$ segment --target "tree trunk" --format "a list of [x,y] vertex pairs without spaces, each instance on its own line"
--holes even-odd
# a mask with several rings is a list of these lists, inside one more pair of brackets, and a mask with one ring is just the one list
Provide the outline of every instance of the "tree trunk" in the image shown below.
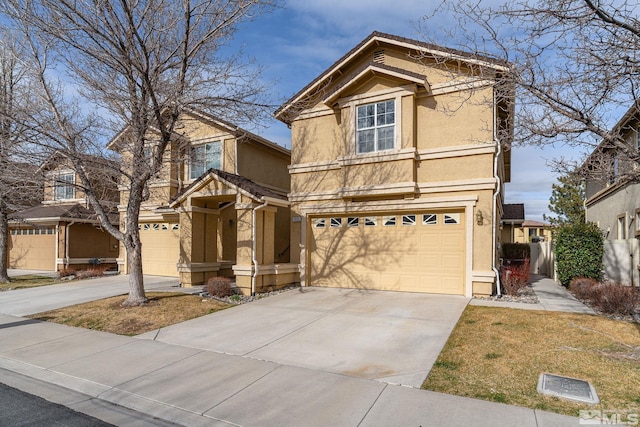
[[8,217],[6,211],[0,208],[0,283],[6,283],[10,281],[7,270],[8,266],[8,254],[9,238]]
[[125,247],[127,254],[127,261],[129,272],[129,297],[121,304],[124,306],[139,306],[149,302],[145,294],[143,278],[141,244],[138,233],[134,236],[128,236],[129,244],[125,245]]

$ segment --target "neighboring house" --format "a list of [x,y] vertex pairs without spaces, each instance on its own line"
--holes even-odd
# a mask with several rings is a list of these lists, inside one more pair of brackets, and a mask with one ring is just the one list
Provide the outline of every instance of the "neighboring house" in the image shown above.
[[[188,110],[182,114],[175,128],[175,137],[166,149],[163,168],[149,183],[150,197],[142,206],[139,222],[142,251],[143,273],[147,274],[179,277],[182,285],[187,287],[205,283],[211,276],[236,276],[236,285],[245,294],[297,282],[297,266],[289,264],[290,251],[289,230],[290,214],[287,196],[290,184],[287,167],[290,162],[290,152],[285,148],[202,111]],[[107,146],[126,156],[126,128]],[[125,203],[128,195],[126,186],[121,186],[121,205]],[[125,252],[122,247],[122,271],[127,272]],[[120,206],[121,226],[124,226],[125,206]],[[149,154],[153,149],[154,135],[149,135]]]
[[[14,214],[10,223],[9,264],[10,268],[58,271],[62,269],[80,269],[99,263],[115,268],[118,255],[118,241],[101,228],[96,214],[88,205],[77,176],[69,166],[67,161],[61,154],[55,153],[35,172],[42,175],[44,180],[44,193],[40,204]],[[101,180],[97,193],[102,195],[104,205],[113,205],[112,223],[117,224],[118,218],[115,210],[117,193],[115,181]]]
[[552,232],[553,226],[547,223],[531,220],[525,220],[522,225],[522,234],[515,241],[519,243],[528,243],[547,242],[552,240]]
[[503,209],[503,214],[500,223],[501,227],[501,243],[515,243],[517,235],[519,235],[522,225],[525,220],[525,211],[524,204],[504,204]]
[[[638,166],[637,162],[626,159],[622,153],[613,148],[605,148],[602,143],[591,155],[585,164],[585,168],[595,162],[608,165],[601,173],[587,175],[585,190],[586,221],[596,223],[602,231],[605,238],[604,272],[607,279],[637,286],[640,282],[638,271],[640,264],[640,249],[638,243],[640,236],[640,183],[631,181],[626,178],[626,172],[635,170]],[[640,150],[640,111],[635,103],[613,128],[611,134],[619,135],[633,147]]]
[[496,241],[504,194],[503,183],[510,180],[510,151],[512,102],[501,95],[512,88],[496,84],[509,67],[506,63],[387,34],[374,32],[279,108],[275,116],[290,126],[292,131],[291,191],[289,195],[292,210],[291,261],[300,264],[302,284],[309,286],[328,286],[466,295],[493,293],[497,268]]

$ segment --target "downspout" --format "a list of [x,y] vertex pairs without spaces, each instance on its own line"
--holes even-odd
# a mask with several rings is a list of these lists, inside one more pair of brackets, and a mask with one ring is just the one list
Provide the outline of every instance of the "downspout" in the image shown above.
[[58,222],[55,227],[55,253],[54,270],[58,272],[58,263],[57,261],[59,257],[59,231],[60,227]]
[[494,159],[494,177],[496,181],[496,189],[493,195],[492,212],[493,210],[492,219],[492,269],[496,276],[496,284],[497,296],[501,298],[501,292],[500,273],[496,266],[496,258],[497,228],[498,222],[496,221],[497,207],[497,200],[499,195],[500,195],[502,183],[498,172],[498,163],[502,150],[501,142],[497,136],[496,129],[498,125],[497,121],[495,92],[494,91],[493,114],[493,138],[497,148]]
[[501,297],[501,290],[500,275],[496,265],[496,258],[497,226],[496,216],[497,212],[497,199],[500,193],[501,185],[501,181],[498,172],[498,161],[502,151],[501,143],[496,139],[497,149],[494,160],[494,176],[496,180],[496,191],[494,191],[492,208],[493,212],[492,219],[493,224],[492,227],[492,269],[496,275],[497,293],[498,297]]
[[71,221],[66,227],[65,232],[65,268],[66,270],[69,266],[69,260],[70,262],[69,254],[70,238],[69,240],[70,230],[71,226],[75,224],[75,221]]
[[252,211],[252,255],[253,271],[251,285],[251,295],[254,296],[256,291],[256,282],[258,274],[257,246],[257,241],[256,237],[257,233],[257,211],[261,210],[267,207],[268,203],[270,203],[266,199],[263,204],[254,208]]

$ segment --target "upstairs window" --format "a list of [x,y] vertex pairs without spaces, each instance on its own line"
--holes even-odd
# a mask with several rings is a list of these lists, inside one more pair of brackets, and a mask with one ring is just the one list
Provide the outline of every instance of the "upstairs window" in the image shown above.
[[64,173],[56,176],[55,183],[54,196],[56,200],[60,200],[75,199],[75,175],[72,173]]
[[190,179],[196,179],[209,169],[221,169],[221,144],[218,140],[217,142],[202,144],[191,147],[190,160]]
[[388,100],[381,102],[357,106],[356,141],[357,149],[357,153],[365,153],[389,150],[394,149],[395,133],[395,100]]

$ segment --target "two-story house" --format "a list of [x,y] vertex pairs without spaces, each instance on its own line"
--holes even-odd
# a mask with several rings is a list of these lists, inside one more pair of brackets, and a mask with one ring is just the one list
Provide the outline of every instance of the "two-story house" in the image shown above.
[[637,101],[622,117],[609,133],[614,137],[618,137],[628,145],[630,152],[626,154],[621,149],[603,141],[593,152],[582,166],[586,169],[585,202],[585,221],[596,223],[603,233],[605,238],[603,264],[603,272],[606,279],[636,287],[640,281],[640,185],[638,181],[638,161],[633,159],[633,152],[640,153],[640,107]]
[[[175,136],[164,153],[162,170],[149,182],[149,198],[143,203],[139,220],[144,274],[179,277],[182,285],[186,287],[204,283],[212,276],[236,276],[236,286],[245,294],[296,282],[297,278],[297,266],[289,264],[290,251],[289,232],[290,215],[287,194],[289,190],[288,166],[291,154],[287,149],[203,111],[188,110],[181,115],[174,131]],[[109,143],[108,147],[126,156],[126,132],[122,132]],[[121,226],[124,226],[125,204],[128,196],[127,187],[121,186]],[[149,154],[153,149],[154,135],[149,135]],[[121,271],[127,272],[126,257],[119,260],[123,267]]]
[[[63,269],[82,269],[97,263],[115,268],[119,249],[118,241],[101,228],[97,215],[88,204],[79,179],[66,158],[61,153],[54,153],[34,174],[43,176],[44,184],[43,198],[40,204],[11,215],[15,219],[10,222],[9,267],[14,268],[56,271]],[[89,168],[96,168],[96,173],[90,174],[96,177],[96,192],[105,206],[113,205],[112,224],[118,224],[118,218],[116,210],[117,193],[115,180],[102,179],[105,169],[100,166],[96,157],[96,162],[87,162]]]
[[504,84],[509,65],[503,62],[375,31],[311,82],[277,110],[276,117],[291,127],[292,136],[291,193],[291,261],[300,265],[302,285],[377,289],[467,295],[492,293],[495,289],[498,261],[496,250],[503,199],[503,184],[510,179],[511,112],[513,108],[510,84]]
[[[628,159],[617,149],[602,144],[597,147],[583,166],[591,170],[587,175],[585,190],[586,199],[585,204],[587,222],[596,222],[608,240],[622,240],[640,237],[640,183],[629,180],[626,172],[637,169],[637,163]],[[612,129],[611,134],[618,135],[640,151],[640,110],[635,103],[625,114]]]

